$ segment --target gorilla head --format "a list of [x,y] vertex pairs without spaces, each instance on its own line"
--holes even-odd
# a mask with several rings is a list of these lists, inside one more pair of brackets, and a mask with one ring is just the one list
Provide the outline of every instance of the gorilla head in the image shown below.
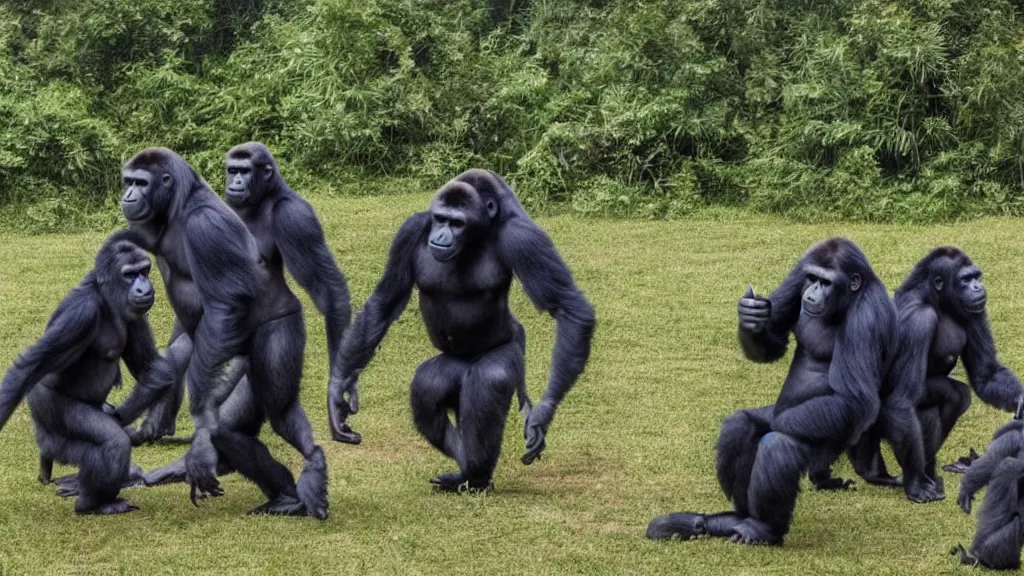
[[812,247],[798,264],[803,277],[801,308],[803,313],[813,317],[820,317],[830,322],[839,322],[843,320],[847,311],[864,283],[875,279],[869,264],[861,251],[855,244],[843,238],[831,238]]
[[431,255],[440,263],[454,259],[469,246],[473,246],[485,237],[498,213],[498,204],[495,199],[482,197],[475,187],[462,181],[454,180],[444,186],[434,197],[429,208],[432,219],[428,242]]
[[179,155],[167,148],[148,148],[136,154],[122,167],[123,193],[121,201],[122,213],[133,227],[140,225],[150,227],[157,227],[166,220],[175,207],[175,200],[181,201],[195,183],[202,183],[201,179]]
[[982,313],[986,310],[987,292],[981,280],[982,272],[963,251],[956,247],[946,246],[933,249],[912,271],[905,284],[916,283],[929,286],[928,301],[937,309],[963,319]]
[[260,142],[250,142],[232,147],[225,158],[226,176],[226,184],[225,201],[233,207],[240,207],[259,204],[267,193],[276,190],[279,174],[276,162],[269,150]]
[[145,315],[154,304],[155,292],[149,277],[151,262],[149,256],[135,243],[134,234],[127,230],[121,230],[112,235],[104,244],[97,255],[93,272],[102,297],[111,309],[129,319],[138,319]]

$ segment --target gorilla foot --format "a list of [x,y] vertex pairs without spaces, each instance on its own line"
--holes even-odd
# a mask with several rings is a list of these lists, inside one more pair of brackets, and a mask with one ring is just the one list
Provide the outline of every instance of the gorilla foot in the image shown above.
[[959,543],[950,550],[950,554],[954,556],[959,556],[959,560],[961,564],[976,566],[980,565],[980,559],[965,549],[962,545]]
[[830,477],[827,479],[818,481],[814,483],[815,490],[826,491],[840,491],[855,490],[855,481],[851,479],[845,479],[838,477]]
[[332,430],[332,438],[334,441],[356,445],[361,444],[361,434],[355,431],[345,422],[336,430]]
[[80,508],[76,505],[76,514],[83,515],[107,515],[122,514],[134,511],[140,508],[124,499],[119,498],[112,501],[92,507]]
[[650,521],[646,531],[646,537],[653,540],[689,540],[707,534],[706,525],[706,515],[688,512],[677,512],[657,517]]
[[[78,473],[75,473],[52,479],[51,482],[58,487],[56,494],[60,497],[70,497],[79,495]],[[144,485],[144,475],[142,469],[138,466],[132,463],[127,477],[121,485],[121,488],[130,488]]]
[[768,526],[756,520],[749,518],[734,527],[734,534],[729,538],[730,542],[747,545],[783,546],[783,538],[776,536]]
[[905,487],[905,493],[907,498],[912,501],[918,503],[924,503],[938,501],[945,499],[945,493],[933,481],[927,480],[908,483]]
[[318,445],[307,460],[297,482],[297,490],[299,498],[310,516],[322,520],[327,519],[328,513],[327,474],[325,457],[322,450]]
[[264,504],[253,509],[247,514],[252,515],[268,515],[291,516],[306,516],[307,512],[305,507],[301,501],[296,497],[291,495],[281,495]]
[[461,472],[449,472],[431,479],[430,483],[434,485],[436,490],[444,492],[463,493],[489,493],[493,491],[494,487],[493,482],[489,479],[484,480],[478,479],[474,479],[466,480],[464,476]]
[[949,464],[944,465],[940,468],[946,472],[964,474],[973,462],[981,457],[972,446],[967,456],[961,456],[955,461]]
[[871,485],[889,487],[901,487],[904,483],[902,477],[895,477],[886,473],[882,473],[880,474],[867,474],[863,476],[865,482]]

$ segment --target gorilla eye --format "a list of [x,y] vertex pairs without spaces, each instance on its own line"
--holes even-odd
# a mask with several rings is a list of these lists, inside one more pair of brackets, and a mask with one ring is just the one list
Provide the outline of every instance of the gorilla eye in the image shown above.
[[134,280],[136,274],[135,272],[127,271],[129,272],[124,272],[122,275],[125,280],[130,280],[128,281]]
[[448,221],[447,217],[444,216],[439,214],[435,214],[434,217],[435,222],[439,224],[444,224]]
[[465,224],[464,220],[454,219],[450,221],[450,223],[451,227],[456,228],[462,228]]
[[807,277],[807,281],[811,283],[816,283],[819,279],[816,275],[812,274],[808,274]]
[[832,282],[828,280],[824,279],[820,279],[820,284],[824,287],[828,287],[832,285]]

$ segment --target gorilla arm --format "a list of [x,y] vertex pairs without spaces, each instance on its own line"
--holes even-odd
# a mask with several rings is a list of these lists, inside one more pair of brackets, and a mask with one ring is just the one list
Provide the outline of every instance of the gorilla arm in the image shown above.
[[[341,378],[331,381],[329,391],[329,417],[333,440],[344,442],[348,435],[345,419],[352,407],[358,408],[358,375],[372,359],[375,350],[386,334],[389,327],[401,314],[410,299],[414,283],[414,259],[417,251],[423,244],[430,227],[430,213],[420,211],[407,219],[397,232],[392,242],[384,272],[374,291],[368,299],[341,343]],[[350,399],[347,403],[344,396],[347,391]]]
[[131,423],[162,396],[164,392],[172,386],[175,380],[176,372],[172,364],[158,353],[151,330],[145,319],[140,319],[129,323],[126,346],[122,357],[129,371],[137,381],[129,396],[115,411],[113,415],[124,425]]
[[804,276],[800,261],[783,282],[767,299],[755,296],[751,286],[738,303],[739,321],[738,338],[745,356],[750,360],[761,363],[774,362],[784,355],[788,344],[789,334],[799,317]]
[[1001,364],[997,358],[995,345],[986,319],[981,316],[971,319],[967,327],[967,342],[962,355],[963,363],[971,386],[981,400],[990,405],[1009,412],[1016,410],[1019,399],[1024,395],[1024,388],[1018,378],[1012,371]]
[[244,343],[250,335],[247,325],[256,297],[265,283],[266,273],[256,261],[254,243],[243,223],[232,214],[219,213],[213,206],[199,207],[188,219],[185,232],[186,255],[193,279],[202,297],[203,314],[193,340],[194,352],[188,368],[190,407],[196,429],[186,460],[187,473],[191,486],[192,503],[197,505],[197,491],[212,494],[221,493],[216,474],[217,455],[211,440],[218,426],[218,407],[230,394],[238,380],[230,375],[229,361],[241,354]]
[[[338,267],[327,245],[320,223],[312,209],[305,201],[297,198],[288,198],[276,204],[274,218],[274,236],[287,269],[309,295],[325,320],[330,369],[330,383],[341,379],[340,355],[342,338],[351,321],[350,297],[346,279]],[[351,397],[350,412],[358,412],[358,395]],[[328,384],[328,390],[341,385]]]
[[92,343],[98,328],[99,308],[87,290],[76,288],[58,307],[40,339],[17,358],[0,383],[0,430],[4,426],[23,397],[46,375],[62,372],[76,362]]
[[971,463],[964,473],[960,486],[957,502],[963,511],[969,514],[971,510],[973,498],[976,492],[989,483],[996,468],[1004,459],[1011,457],[1018,457],[1024,449],[1024,423],[1016,419],[996,432],[985,453]]
[[545,448],[544,437],[557,407],[583,371],[589,357],[593,332],[596,324],[595,311],[575,283],[570,272],[547,234],[533,222],[523,218],[513,218],[499,230],[499,252],[502,260],[520,281],[527,296],[538,309],[547,311],[556,321],[556,336],[548,385],[540,402],[532,408],[525,421],[526,452],[522,458],[523,464],[530,464]]

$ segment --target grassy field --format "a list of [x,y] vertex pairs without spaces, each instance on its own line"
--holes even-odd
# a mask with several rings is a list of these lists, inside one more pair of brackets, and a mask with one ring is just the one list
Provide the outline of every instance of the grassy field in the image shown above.
[[[784,549],[746,548],[714,540],[656,544],[642,537],[647,522],[655,515],[682,509],[715,511],[729,507],[714,481],[713,448],[720,421],[733,410],[772,403],[786,374],[787,362],[766,366],[744,362],[735,340],[735,303],[748,282],[764,293],[772,289],[811,242],[840,233],[859,243],[891,291],[928,248],[949,242],[963,247],[987,273],[990,317],[1003,362],[1014,368],[1024,368],[1024,298],[1019,291],[1024,248],[1019,239],[1023,222],[999,218],[951,226],[800,225],[739,214],[677,222],[626,222],[553,217],[542,219],[598,313],[599,323],[589,367],[556,416],[543,460],[527,468],[517,461],[524,446],[518,414],[511,414],[493,495],[463,496],[433,494],[426,479],[453,466],[419,437],[412,426],[407,397],[408,383],[417,364],[433,354],[413,301],[362,378],[363,408],[353,421],[365,441],[356,447],[329,442],[325,410],[326,360],[323,323],[305,298],[309,328],[303,401],[329,458],[331,519],[247,518],[244,512],[262,502],[258,489],[234,475],[223,479],[226,496],[191,507],[184,484],[126,492],[143,510],[123,517],[75,518],[71,503],[35,482],[37,456],[27,409],[18,408],[0,438],[0,573],[96,574],[247,573],[334,574],[781,574],[804,573],[925,574],[965,572],[946,552],[954,542],[970,542],[975,522],[954,506],[959,477],[946,474],[947,501],[913,505],[900,492],[859,485],[855,493],[831,494],[804,490]],[[37,338],[54,306],[90,266],[102,234],[0,238],[0,363],[4,366]],[[389,239],[405,216],[427,205],[428,194],[383,198],[315,199],[331,246],[349,279],[355,307],[361,306],[381,272]],[[528,384],[535,398],[545,386],[554,329],[552,319],[535,311],[516,286],[512,306],[529,331]],[[1007,415],[975,402],[939,456],[946,462],[973,445],[982,448]],[[180,447],[144,447],[133,458],[147,470],[181,455]],[[173,319],[162,290],[150,319],[160,341],[168,336]],[[264,434],[274,452],[298,473],[300,456],[270,434]],[[844,458],[836,470],[847,477],[853,472]],[[178,429],[192,429],[184,413]]]

